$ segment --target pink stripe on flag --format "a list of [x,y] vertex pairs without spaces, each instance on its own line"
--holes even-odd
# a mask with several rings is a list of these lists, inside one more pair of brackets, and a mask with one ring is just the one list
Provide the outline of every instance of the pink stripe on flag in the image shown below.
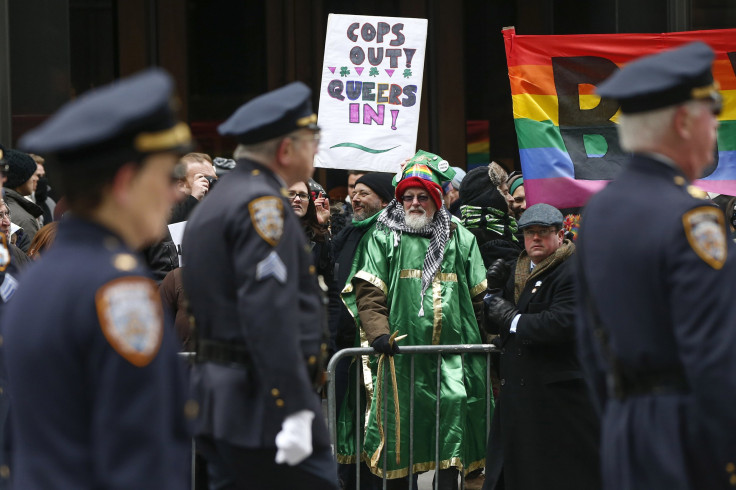
[[527,202],[527,207],[539,203],[546,203],[560,209],[584,206],[588,199],[594,194],[606,186],[609,181],[603,180],[578,180],[567,177],[555,177],[557,178],[533,179],[524,179],[524,186]]
[[694,181],[694,185],[705,191],[732,196],[736,195],[736,180],[722,180],[701,179]]

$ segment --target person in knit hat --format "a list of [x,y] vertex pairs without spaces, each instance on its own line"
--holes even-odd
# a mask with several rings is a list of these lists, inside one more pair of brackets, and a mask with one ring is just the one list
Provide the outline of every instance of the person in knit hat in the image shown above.
[[[390,487],[406,485],[403,480],[419,470],[435,467],[434,418],[414,417],[413,467],[409,468],[410,396],[412,389],[410,382],[411,359],[407,356],[395,356],[396,386],[387,386],[381,382],[385,357],[399,353],[396,336],[405,336],[404,345],[481,344],[480,327],[483,318],[483,294],[486,287],[485,270],[476,240],[444,206],[441,182],[450,180],[455,176],[447,161],[437,155],[420,150],[407,162],[397,183],[393,199],[378,217],[375,227],[359,244],[352,269],[352,280],[343,288],[342,298],[355,319],[361,334],[356,336],[356,346],[363,340],[383,356],[370,364],[375,396],[371,397],[365,433],[361,435],[370,472],[382,477],[385,456]],[[437,476],[440,489],[457,489],[458,471],[471,472],[483,466],[484,442],[478,434],[484,434],[486,407],[494,401],[486,399],[485,359],[470,355],[463,361],[460,356],[446,355],[439,369],[442,375],[439,454],[440,466]],[[338,462],[349,462],[355,457],[355,406],[348,402],[341,410],[337,443]],[[415,385],[435,385],[438,368],[435,357],[417,356],[414,360]],[[434,413],[437,401],[434,390],[414,390],[414,413]],[[400,408],[380,429],[376,420],[383,420],[382,404],[377,402],[385,396],[390,398],[389,405]],[[354,386],[351,382],[345,400],[355,400]]]
[[5,152],[5,160],[8,165],[8,173],[5,185],[5,201],[11,214],[11,222],[21,227],[28,238],[20,248],[27,253],[29,244],[35,234],[40,228],[40,224],[37,218],[43,214],[43,209],[25,197],[30,195],[35,191],[38,180],[37,169],[37,164],[29,154],[7,148]]
[[460,199],[463,203],[460,208],[461,221],[468,230],[475,235],[486,267],[490,267],[494,260],[501,258],[505,260],[515,260],[522,248],[516,234],[518,230],[517,222],[508,210],[507,201],[493,180],[489,166],[480,166],[469,171],[464,179],[460,192]]
[[510,175],[507,182],[509,190],[509,192],[513,199],[513,203],[511,203],[511,210],[515,218],[518,220],[526,209],[526,199],[522,173],[515,173]]

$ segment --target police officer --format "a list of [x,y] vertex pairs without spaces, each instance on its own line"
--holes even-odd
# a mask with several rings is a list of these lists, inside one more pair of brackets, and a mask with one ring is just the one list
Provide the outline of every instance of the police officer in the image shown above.
[[14,488],[106,489],[186,489],[191,445],[184,413],[194,407],[185,403],[186,384],[170,317],[165,321],[156,285],[136,250],[159,239],[174,198],[171,174],[180,152],[190,145],[189,126],[176,120],[172,110],[172,79],[162,71],[150,70],[96,90],[71,101],[39,127],[23,136],[18,144],[23,150],[45,155],[67,198],[72,215],[60,223],[55,243],[23,277],[3,319],[3,351],[8,372],[13,443],[12,483]]
[[712,489],[736,486],[736,308],[730,294],[736,274],[736,255],[725,230],[723,213],[711,203],[691,196],[687,188],[713,161],[721,99],[711,71],[714,54],[706,44],[698,42],[633,61],[598,87],[599,96],[617,100],[621,106],[619,133],[622,148],[634,153],[617,179],[591,199],[583,215],[578,243],[579,340],[582,360],[603,416],[601,454],[604,489]]
[[310,377],[320,371],[319,358],[323,351],[324,313],[307,240],[287,198],[289,185],[310,179],[320,134],[311,105],[311,91],[302,83],[296,82],[256,98],[239,108],[219,129],[221,135],[234,137],[240,142],[235,151],[236,167],[222,179],[190,216],[183,241],[184,285],[196,325],[197,361],[192,372],[192,389],[202,408],[194,427],[199,449],[208,461],[210,488],[267,489],[336,489],[336,468],[321,407]]

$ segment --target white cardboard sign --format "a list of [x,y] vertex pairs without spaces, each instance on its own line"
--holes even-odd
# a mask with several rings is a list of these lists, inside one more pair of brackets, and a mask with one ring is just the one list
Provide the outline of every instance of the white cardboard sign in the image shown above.
[[318,117],[318,124],[323,129],[320,150],[314,162],[317,167],[396,172],[401,161],[415,153],[420,106],[427,28],[427,19],[330,14],[328,19]]

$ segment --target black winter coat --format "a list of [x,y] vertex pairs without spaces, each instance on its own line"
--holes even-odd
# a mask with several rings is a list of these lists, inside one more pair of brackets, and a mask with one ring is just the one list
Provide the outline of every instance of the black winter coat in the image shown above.
[[[599,463],[599,425],[576,353],[572,261],[568,259],[528,281],[520,296],[517,306],[521,315],[515,334],[510,334],[508,329],[499,332],[501,349],[500,362],[501,391],[494,413],[487,454],[485,489],[494,489],[502,471],[506,490],[592,490],[600,488]],[[503,294],[504,299],[514,302],[515,266]]]

